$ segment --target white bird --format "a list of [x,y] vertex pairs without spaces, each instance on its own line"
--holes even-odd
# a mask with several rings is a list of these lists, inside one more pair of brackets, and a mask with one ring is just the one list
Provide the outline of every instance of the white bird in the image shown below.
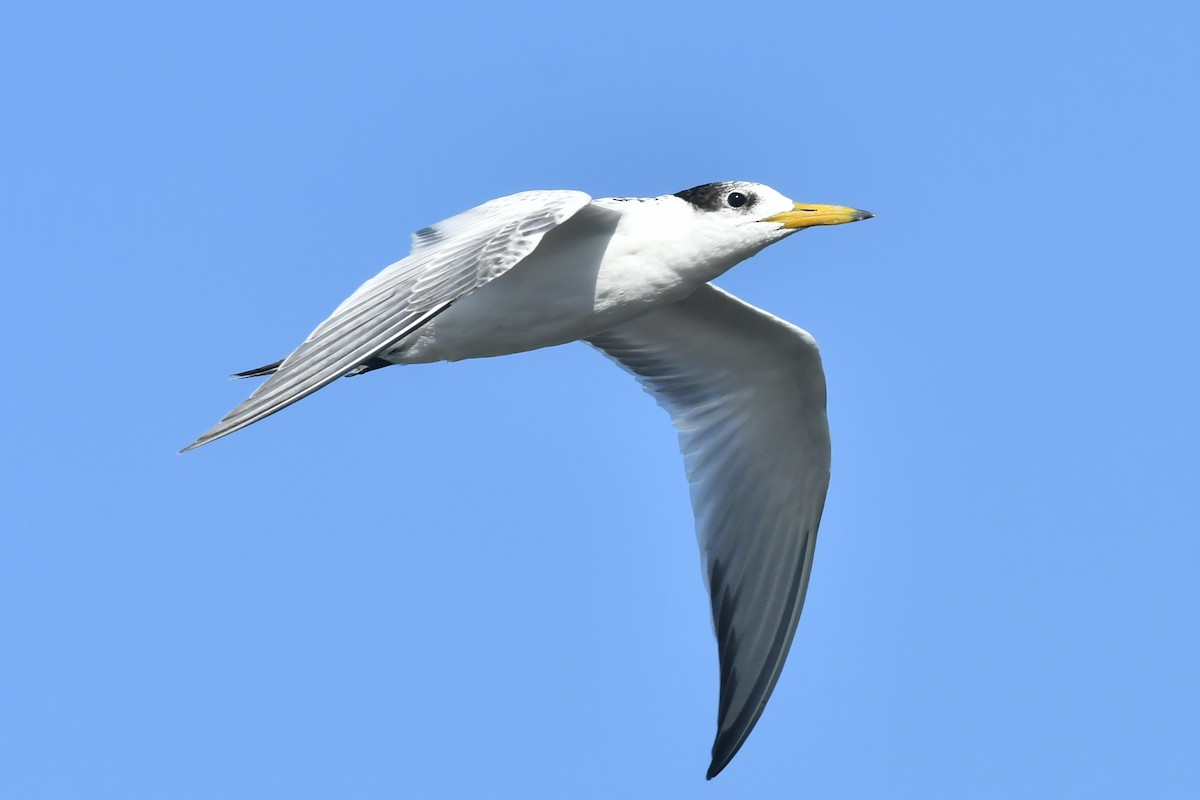
[[184,450],[193,449],[252,424],[340,378],[385,366],[504,355],[583,339],[630,372],[669,414],[680,436],[718,645],[720,669],[718,728],[707,775],[710,780],[728,764],[754,727],[779,677],[801,612],[829,479],[830,450],[824,373],[816,343],[808,333],[708,283],[736,264],[802,228],[863,220],[874,215],[847,207],[794,203],[766,185],[722,181],[655,198],[593,198],[579,191],[529,191],[493,200],[414,233],[411,254],[364,283],[282,361],[242,373],[238,377],[270,376],[252,395]]

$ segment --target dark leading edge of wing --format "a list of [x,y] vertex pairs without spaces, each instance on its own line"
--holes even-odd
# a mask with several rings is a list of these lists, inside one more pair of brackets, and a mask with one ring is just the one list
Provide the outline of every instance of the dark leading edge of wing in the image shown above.
[[830,448],[825,409],[825,381],[816,344],[807,333],[712,286],[706,286],[681,302],[601,334],[589,341],[634,375],[670,415],[679,435],[691,492],[720,658],[720,694],[717,732],[707,777],[712,778],[728,764],[754,727],[780,675],[799,618],[812,565],[816,535],[829,480]]

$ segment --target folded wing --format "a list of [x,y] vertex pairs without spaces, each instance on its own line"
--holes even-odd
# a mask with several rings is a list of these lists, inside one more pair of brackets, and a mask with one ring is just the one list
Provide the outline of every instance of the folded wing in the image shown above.
[[589,341],[634,375],[670,415],[680,435],[718,643],[721,676],[718,727],[708,778],[714,777],[732,758],[755,725],[777,681],[799,619],[812,564],[815,541],[829,479],[830,449],[824,376],[816,343],[806,332],[709,284],[686,299],[594,337]]
[[309,395],[387,349],[435,317],[457,299],[509,270],[534,250],[544,235],[586,206],[592,199],[585,193],[573,191],[531,191],[494,200],[414,233],[412,252],[362,285],[310,334],[306,341],[278,365],[274,373],[251,396],[185,449],[190,450],[252,424]]

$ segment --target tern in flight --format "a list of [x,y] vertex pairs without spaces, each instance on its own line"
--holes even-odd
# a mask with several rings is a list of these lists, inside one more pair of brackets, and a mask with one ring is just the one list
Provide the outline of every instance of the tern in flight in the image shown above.
[[410,254],[361,285],[285,359],[238,375],[268,378],[243,402],[184,450],[196,448],[265,418],[340,378],[388,366],[506,355],[583,339],[633,375],[668,413],[677,429],[686,469],[719,653],[720,687],[717,732],[707,777],[712,778],[728,764],[754,727],[780,675],[801,612],[830,473],[825,381],[817,345],[808,332],[749,304],[709,283],[734,265],[803,228],[860,221],[874,215],[848,207],[795,203],[767,186],[748,182],[719,182],[653,198],[593,198],[580,191],[528,191],[496,199],[416,232]]

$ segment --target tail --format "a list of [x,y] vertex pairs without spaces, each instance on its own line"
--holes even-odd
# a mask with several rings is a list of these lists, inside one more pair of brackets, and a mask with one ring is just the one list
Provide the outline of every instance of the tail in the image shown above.
[[[235,379],[241,379],[261,377],[272,374],[277,370],[282,363],[282,359],[275,362],[246,371],[234,373],[231,377]],[[392,363],[381,358],[373,357],[353,369],[347,376],[354,376],[392,365]]]
[[282,359],[272,363],[242,372],[234,373],[231,377],[235,379],[242,379],[266,376],[274,373],[282,363]]

